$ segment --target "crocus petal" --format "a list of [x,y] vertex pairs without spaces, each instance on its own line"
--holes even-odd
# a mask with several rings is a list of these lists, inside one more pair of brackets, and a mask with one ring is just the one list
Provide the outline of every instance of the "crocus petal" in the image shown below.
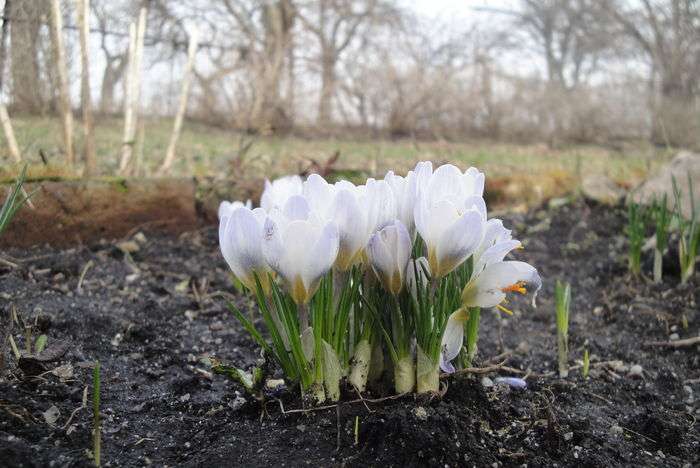
[[454,358],[458,356],[463,344],[464,332],[464,324],[468,318],[468,312],[463,309],[459,309],[451,314],[447,322],[442,338],[441,344],[440,367],[444,372],[451,373],[455,371],[455,369],[451,362]]
[[290,221],[297,220],[308,220],[310,213],[310,207],[306,197],[299,195],[292,195],[287,201],[284,206],[283,213]]
[[355,195],[351,192],[345,189],[341,189],[336,194],[332,211],[333,215],[333,220],[338,228],[339,240],[339,249],[336,261],[336,267],[343,272],[349,269],[358,253],[365,245],[367,241],[366,226],[366,212],[361,208]]
[[463,304],[468,307],[481,307],[485,308],[494,307],[501,303],[506,297],[506,292],[512,287],[520,283],[529,291],[533,290],[533,306],[537,293],[541,286],[541,280],[535,268],[525,262],[515,261],[504,261],[492,264],[488,266],[464,288],[462,295]]
[[261,273],[267,269],[261,246],[262,229],[258,219],[252,211],[244,207],[240,207],[232,212],[229,216],[225,216],[220,224],[220,242],[222,253],[232,271],[248,288],[254,288],[254,273]]
[[494,263],[503,261],[506,255],[513,250],[521,246],[520,241],[512,239],[496,243],[493,245],[480,255],[474,267],[472,276],[478,275],[485,267]]
[[298,195],[302,193],[302,182],[299,176],[296,175],[292,176],[288,176],[277,179],[272,182],[265,180],[265,188],[261,197],[261,207],[268,212],[274,208],[282,209],[289,198],[294,195]]
[[412,241],[406,228],[398,219],[371,236],[367,249],[367,254],[372,267],[387,291],[393,294],[397,294],[401,291],[405,272],[410,256]]
[[[310,250],[305,247],[306,254],[305,265],[302,274],[302,279],[307,290],[307,301],[315,292],[321,277],[327,273],[335,261],[338,253],[338,246],[339,240],[337,227],[332,223],[328,223],[323,228]],[[293,242],[290,238],[287,242]]]
[[483,234],[483,221],[481,215],[477,210],[471,209],[466,212],[442,234],[436,248],[436,254],[438,269],[434,274],[438,277],[443,277],[452,271],[464,262],[476,249],[480,244]]

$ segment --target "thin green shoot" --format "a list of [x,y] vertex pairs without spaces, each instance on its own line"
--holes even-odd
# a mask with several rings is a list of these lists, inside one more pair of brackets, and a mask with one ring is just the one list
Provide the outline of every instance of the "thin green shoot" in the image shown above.
[[93,370],[93,459],[96,466],[101,466],[101,430],[100,407],[100,365],[99,361],[96,361]]
[[681,281],[684,285],[694,273],[697,255],[700,244],[700,224],[698,221],[694,198],[693,180],[688,173],[688,185],[690,201],[690,219],[687,219],[683,216],[681,204],[681,192],[676,181],[675,177],[672,179],[675,202],[675,214],[677,218],[679,227],[679,259],[681,274]]
[[660,199],[654,199],[651,209],[651,214],[655,227],[655,231],[656,245],[654,251],[653,279],[656,284],[662,282],[663,260],[663,254],[668,245],[669,229],[672,218],[672,212],[668,209],[667,198],[665,192]]
[[641,252],[644,241],[645,233],[645,221],[646,215],[644,207],[638,203],[630,202],[628,209],[628,223],[625,230],[629,241],[628,262],[628,267],[631,274],[635,276],[639,276],[641,272]]
[[359,416],[355,416],[354,433],[354,444],[356,447],[359,443]]
[[584,351],[583,357],[582,374],[584,379],[588,379],[589,375],[590,365],[590,359],[589,352],[587,348],[585,348]]
[[568,283],[564,284],[557,280],[555,287],[555,304],[557,332],[558,364],[559,374],[562,379],[568,377],[568,330],[570,309],[571,297],[570,285]]
[[23,204],[29,200],[33,193],[25,196],[21,196],[22,192],[22,187],[26,178],[27,165],[25,164],[18,177],[14,185],[0,209],[0,235],[5,230],[16,213],[20,209]]

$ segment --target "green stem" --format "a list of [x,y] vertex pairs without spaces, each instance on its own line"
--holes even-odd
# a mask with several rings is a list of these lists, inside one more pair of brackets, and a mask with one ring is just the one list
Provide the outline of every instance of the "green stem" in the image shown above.
[[658,249],[654,249],[654,256],[653,277],[654,283],[661,283],[662,279],[663,253]]

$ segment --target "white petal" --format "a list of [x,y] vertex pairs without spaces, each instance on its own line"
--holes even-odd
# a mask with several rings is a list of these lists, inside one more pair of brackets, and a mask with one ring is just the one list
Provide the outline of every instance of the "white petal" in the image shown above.
[[299,195],[292,195],[287,201],[284,206],[283,213],[290,221],[297,220],[308,220],[310,213],[310,207],[306,197]]
[[533,302],[541,286],[541,280],[535,268],[525,262],[515,261],[504,261],[488,265],[465,289],[462,298],[465,305],[471,307],[494,307],[502,302],[507,297],[503,289],[522,281],[528,291],[533,291]]
[[441,345],[440,366],[443,371],[450,373],[455,371],[454,367],[450,362],[457,357],[463,345],[464,331],[464,323],[468,318],[468,314],[464,309],[459,309],[450,315],[444,332],[442,338]]
[[228,217],[224,218],[226,222],[221,241],[223,255],[231,269],[238,278],[249,286],[251,285],[251,279],[254,272],[259,272],[266,269],[266,265],[261,248],[262,229],[255,215],[246,208],[238,208]]
[[367,241],[366,213],[360,206],[355,195],[346,189],[341,189],[336,194],[332,211],[333,215],[333,220],[338,228],[339,240],[339,252],[337,260],[337,266],[344,270],[348,268],[356,254],[364,247]]
[[478,211],[472,209],[467,211],[454,223],[446,229],[441,236],[436,249],[436,256],[439,267],[439,271],[434,273],[439,277],[444,276],[452,271],[464,262],[468,257],[472,255],[480,243],[483,235],[483,223],[481,215]]
[[[306,253],[304,261],[305,268],[302,273],[302,279],[306,288],[310,295],[314,293],[318,282],[322,276],[328,272],[335,261],[338,251],[338,232],[334,223],[328,223],[315,237],[315,243],[308,249],[308,237],[307,239],[303,249]],[[287,242],[294,242],[289,238]]]

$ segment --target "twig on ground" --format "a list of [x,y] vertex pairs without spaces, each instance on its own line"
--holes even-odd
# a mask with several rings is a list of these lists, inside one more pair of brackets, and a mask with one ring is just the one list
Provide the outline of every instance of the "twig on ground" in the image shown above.
[[82,294],[82,287],[84,280],[85,277],[88,271],[93,265],[94,264],[93,260],[89,260],[85,265],[82,270],[79,279],[76,290],[78,294]]
[[679,340],[671,341],[659,341],[645,342],[643,346],[650,347],[662,347],[677,348],[688,347],[700,344],[700,336],[696,337]]
[[470,367],[462,369],[450,374],[443,374],[439,377],[444,378],[455,375],[468,374],[485,374],[497,371],[505,368],[505,366],[507,359],[497,364],[483,367]]
[[18,264],[12,262],[4,258],[0,257],[0,264],[14,269],[18,267]]
[[374,399],[367,399],[363,398],[334,404],[310,408],[306,408],[285,410],[281,400],[277,399],[280,405],[281,414],[304,413],[326,410],[335,408],[341,405],[348,405],[360,403],[366,404],[367,403],[379,403],[385,401],[399,399],[409,394],[407,393],[402,393],[400,394],[392,395],[385,397]]

